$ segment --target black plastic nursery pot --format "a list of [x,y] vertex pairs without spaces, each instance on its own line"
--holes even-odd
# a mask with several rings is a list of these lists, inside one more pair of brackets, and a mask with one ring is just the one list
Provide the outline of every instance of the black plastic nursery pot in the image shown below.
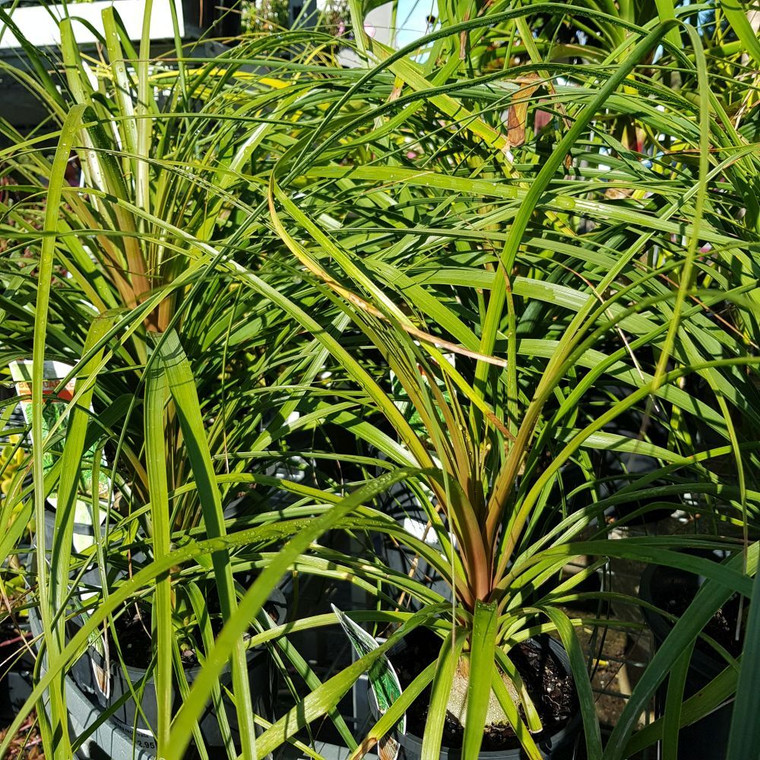
[[34,661],[27,648],[31,637],[28,626],[20,625],[18,629],[9,625],[3,625],[0,629],[0,662],[4,663],[0,669],[0,719],[3,723],[11,722],[32,692],[32,675],[34,667]]
[[[67,674],[89,705],[103,712],[111,712],[106,723],[129,737],[136,747],[150,754],[157,748],[153,732],[157,724],[157,704],[154,680],[150,668],[127,664],[122,666],[113,650],[109,659],[104,658],[103,648],[91,645],[80,658],[69,667]],[[277,689],[276,671],[266,648],[247,650],[248,672],[254,711],[265,718],[273,716]],[[224,743],[214,707],[209,703],[198,722],[206,748],[222,748]],[[231,687],[231,674],[228,666],[221,676],[224,709],[228,720],[233,741],[237,742],[239,736],[237,716],[234,705],[224,692]],[[276,588],[265,606],[271,617],[281,623],[287,611],[287,600],[282,588]],[[98,568],[86,571],[82,579],[82,587],[94,590],[102,585]],[[45,514],[47,547],[52,544],[55,520],[55,512],[49,509]],[[33,635],[38,635],[43,631],[38,610],[31,608],[28,614]],[[185,675],[191,686],[203,667],[196,662],[185,666]],[[93,537],[92,526],[76,524],[75,535],[85,539]],[[69,638],[75,635],[82,622],[81,615],[67,621]],[[233,504],[225,512],[226,516],[235,516],[240,509],[240,504]],[[182,700],[174,687],[174,709],[178,711]],[[150,649],[149,633],[141,643],[146,651]],[[33,570],[36,560],[32,552],[29,565]],[[145,556],[132,555],[135,561]]]
[[[724,760],[728,745],[733,705],[729,702],[692,725],[682,727],[679,733],[678,760]],[[641,577],[640,592],[641,599],[658,607],[668,609],[674,602],[679,605],[691,603],[699,588],[701,579],[694,574],[674,568],[652,565],[647,568]],[[685,683],[684,699],[694,695],[725,669],[726,663],[707,645],[698,641],[694,648]],[[643,613],[646,621],[652,632],[656,646],[661,645],[674,626],[667,618],[652,610],[644,608]],[[738,603],[729,602],[723,609],[720,620],[713,621],[713,625],[719,625],[726,629],[735,629],[736,621],[733,608],[738,608]],[[655,711],[658,718],[663,712],[667,688],[664,684],[658,691],[655,701]]]
[[[572,696],[574,707],[559,723],[547,727],[541,734],[533,736],[544,760],[572,760],[581,727],[581,720],[574,692]],[[548,636],[541,636],[528,641],[528,646],[535,648],[542,658],[550,658],[563,678],[569,679],[571,674],[569,659],[561,643]],[[399,752],[399,760],[422,760],[422,736],[415,732],[415,720],[412,716],[413,706],[407,714],[407,731],[403,736],[398,737],[401,748]],[[526,756],[525,752],[519,747],[516,739],[513,737],[504,744],[510,743],[514,745],[501,748],[483,748],[478,755],[478,760],[523,760]],[[465,758],[459,746],[445,746],[445,735],[444,744],[441,748],[439,756],[442,760],[475,760],[475,758]],[[405,641],[390,651],[389,657],[397,668],[406,646]],[[403,665],[398,673],[404,687]],[[427,689],[420,699],[427,699]],[[423,661],[421,668],[429,663]],[[537,695],[532,695],[535,701]],[[416,722],[420,722],[418,715]]]
[[[149,750],[156,749],[153,733],[158,721],[158,712],[154,678],[150,665],[150,634],[142,628],[151,622],[133,621],[132,625],[120,634],[124,663],[120,663],[112,643],[108,661],[101,652],[91,645],[84,659],[88,664],[87,668],[74,668],[71,676],[82,691],[91,695],[102,709],[110,712],[110,720],[122,730],[133,737],[137,745]],[[247,650],[248,675],[254,711],[265,718],[272,718],[277,692],[277,672],[267,648],[252,648]],[[219,748],[225,746],[215,708],[210,703],[205,709],[199,721],[201,735],[207,748]],[[240,738],[235,706],[226,694],[232,685],[231,673],[228,665],[220,677],[223,705],[234,743]],[[265,608],[268,614],[279,623],[284,621],[287,605],[284,593],[279,589],[274,589]],[[190,687],[203,668],[191,652],[186,652],[192,658],[184,663],[184,674]],[[183,701],[175,686],[173,708],[176,713]]]
[[[447,600],[451,599],[452,591],[451,586],[425,561],[414,552],[385,534],[372,534],[372,548],[386,566],[401,574],[410,576]],[[438,546],[436,534],[429,526],[426,512],[411,489],[405,483],[396,483],[390,489],[380,508],[387,515],[392,518],[410,534],[434,547]],[[419,605],[413,598],[408,601],[410,608],[417,609]]]
[[[91,646],[67,672],[73,684],[86,699],[90,707],[96,707],[101,713],[111,711],[106,722],[130,738],[135,746],[150,753],[157,748],[153,732],[157,723],[157,705],[154,679],[149,669],[120,664],[111,660],[107,667],[101,654]],[[249,649],[247,653],[249,681],[255,713],[269,719],[272,715],[277,686],[276,673],[266,649]],[[224,744],[214,707],[209,703],[198,722],[206,748],[222,748]],[[223,701],[233,740],[237,741],[239,736],[236,712],[231,700],[225,695]],[[38,636],[42,630],[40,617],[34,608],[29,611],[32,633]],[[201,672],[201,665],[185,667],[185,675],[190,686]],[[220,678],[223,690],[231,688],[231,673],[227,667]],[[174,695],[174,710],[180,709],[181,700],[175,688]],[[102,688],[104,674],[108,675],[106,690]],[[76,630],[76,623],[70,622],[72,635]]]
[[[77,682],[79,689],[92,693],[103,711],[114,709],[109,719],[123,731],[133,737],[136,745],[149,750],[155,749],[156,745],[151,727],[155,730],[158,717],[155,682],[148,669],[111,663],[109,670],[109,690],[107,695],[91,682]],[[247,654],[248,672],[255,714],[270,718],[273,713],[272,701],[277,693],[271,659],[265,650],[249,650]],[[198,722],[206,748],[219,748],[224,746],[217,716],[214,707],[209,703]],[[223,704],[234,742],[239,738],[238,723],[234,705],[228,697],[223,696]],[[202,670],[200,664],[184,669],[189,686],[193,683]],[[223,690],[231,688],[231,674],[228,667],[219,680]],[[90,651],[90,656],[102,669],[103,663],[101,656],[96,652]],[[178,710],[182,702],[175,688],[174,701],[174,711]]]

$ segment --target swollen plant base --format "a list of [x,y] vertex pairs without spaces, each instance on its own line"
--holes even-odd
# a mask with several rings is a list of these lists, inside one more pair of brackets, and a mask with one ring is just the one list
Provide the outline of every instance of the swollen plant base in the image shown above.
[[[578,732],[578,721],[574,720],[565,728],[538,742],[538,746],[544,760],[572,760],[575,753],[575,745]],[[408,733],[400,740],[401,748],[399,755],[399,760],[422,760],[422,738]],[[521,760],[525,759],[525,753],[519,748],[514,748],[505,750],[481,751],[476,760]],[[442,747],[438,756],[442,760],[471,760],[463,757],[461,749]]]
[[[466,709],[469,686],[469,679],[470,663],[469,658],[463,656],[458,662],[453,681],[449,700],[447,704],[447,712],[457,720],[464,728],[466,725]],[[498,700],[492,688],[490,693],[486,721],[487,726],[508,724],[508,719]],[[513,683],[502,673],[502,680],[514,703],[519,704],[519,697]]]
[[[542,637],[518,646],[519,651],[511,655],[524,680],[546,728],[542,733],[534,737],[543,757],[549,760],[570,760],[580,725],[576,698],[567,656],[560,643],[548,637]],[[420,632],[417,640],[413,636],[390,656],[403,685],[407,685],[429,662],[437,650],[435,641],[425,640],[425,636],[436,636],[429,632]],[[493,716],[496,722],[486,726],[480,758],[487,760],[520,760],[524,755],[510,726],[505,724],[501,708],[497,707]],[[399,738],[401,749],[399,755],[400,760],[421,760],[422,737],[427,719],[427,707],[430,694],[429,687],[407,711],[407,733]],[[463,734],[463,725],[452,711],[448,709],[440,756],[444,760],[464,760],[460,747]],[[556,703],[560,709],[554,714],[546,710],[547,703]],[[538,680],[530,675],[531,666],[538,675]],[[541,662],[545,663],[537,672],[534,666]],[[454,696],[451,700],[458,705],[460,697]],[[459,691],[460,687],[454,686],[452,692]]]

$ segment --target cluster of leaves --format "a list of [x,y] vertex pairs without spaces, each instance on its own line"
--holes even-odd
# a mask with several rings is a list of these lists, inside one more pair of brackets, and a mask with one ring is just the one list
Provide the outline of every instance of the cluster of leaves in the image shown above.
[[[240,10],[242,30],[247,33],[264,34],[285,31],[290,27],[290,11],[291,3],[287,0],[243,0]],[[320,10],[305,3],[302,9],[303,18],[295,20],[302,24],[315,25],[331,34],[339,36],[350,26],[347,0],[328,0]]]
[[289,0],[261,0],[261,2],[246,2],[241,7],[241,27],[246,32],[269,33],[286,30],[289,25]]
[[[507,654],[515,645],[545,631],[560,637],[571,659],[589,758],[620,758],[660,738],[675,753],[679,726],[711,710],[738,682],[732,657],[714,685],[681,707],[683,659],[709,619],[733,592],[752,596],[760,486],[757,329],[760,232],[757,136],[758,92],[750,60],[760,61],[744,15],[720,3],[715,24],[696,24],[698,9],[634,3],[526,8],[496,2],[472,10],[464,3],[441,4],[438,28],[419,42],[394,52],[361,33],[362,8],[351,5],[360,69],[344,69],[330,56],[336,40],[319,28],[250,38],[213,61],[186,56],[178,43],[173,60],[150,59],[147,34],[135,51],[112,8],[104,12],[103,58],[80,52],[71,20],[62,21],[61,65],[53,70],[30,48],[34,75],[0,64],[46,102],[51,120],[31,136],[2,127],[9,144],[0,158],[15,191],[1,197],[3,360],[33,356],[33,451],[59,452],[49,472],[38,455],[7,467],[0,556],[14,554],[30,521],[37,527],[35,588],[48,667],[16,724],[47,691],[49,712],[40,711],[42,736],[51,753],[69,751],[64,674],[104,624],[118,645],[117,616],[138,603],[152,626],[159,755],[179,759],[192,738],[204,753],[197,721],[210,698],[217,709],[228,756],[236,753],[221,697],[221,675],[229,661],[243,756],[263,756],[328,714],[353,750],[357,744],[335,710],[342,695],[391,646],[420,624],[439,635],[441,651],[370,731],[364,747],[393,728],[416,694],[433,687],[422,752],[434,757],[440,745],[452,680],[462,656],[470,660],[464,756],[478,756],[491,689],[529,756],[537,759],[540,719]],[[586,664],[574,627],[600,621],[566,614],[574,602],[605,599],[578,586],[611,556],[681,567],[708,577],[691,612],[678,622],[633,694],[611,741],[603,749]],[[261,612],[273,587],[293,569],[305,576],[352,579],[375,603],[351,618],[392,628],[388,642],[322,684],[286,637],[292,632],[336,624],[335,615],[307,615],[278,628]],[[245,650],[268,642],[310,692],[255,739]],[[316,543],[331,529],[395,541],[423,559],[450,589],[443,593],[371,556],[358,556]],[[633,520],[667,504],[722,527],[705,536],[607,540],[609,514]],[[78,384],[63,427],[42,439],[42,359],[67,361]],[[382,508],[390,489],[403,482],[427,520],[436,546],[407,531]],[[77,499],[108,513],[90,551],[76,554],[70,545]],[[674,673],[668,718],[634,735],[637,719],[670,671]],[[175,632],[195,617],[201,676],[188,685]],[[104,453],[111,493],[103,500],[82,486],[91,450]],[[694,546],[742,549],[723,565],[676,551]],[[70,578],[97,570],[102,581],[84,601]],[[560,576],[568,558],[590,555],[589,569],[568,580]],[[53,546],[45,543],[46,496],[57,495]],[[629,454],[653,463],[644,474],[624,468]],[[64,621],[84,608],[88,616],[73,636]],[[65,169],[76,154],[82,182],[68,183]],[[522,710],[503,684],[502,672],[515,683]],[[723,539],[724,527],[737,527],[744,541]],[[173,715],[173,683],[184,699]],[[224,512],[242,494],[244,509]]]

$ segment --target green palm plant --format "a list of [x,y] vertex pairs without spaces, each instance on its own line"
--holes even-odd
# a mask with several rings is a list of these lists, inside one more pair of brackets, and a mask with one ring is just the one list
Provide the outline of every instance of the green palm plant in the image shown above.
[[[749,595],[757,546],[725,567],[676,552],[678,547],[724,545],[719,537],[646,538],[607,542],[604,507],[647,495],[698,494],[700,512],[715,502],[734,520],[755,508],[756,453],[750,426],[737,426],[736,415],[756,418],[752,340],[714,313],[727,302],[751,324],[756,276],[754,220],[739,214],[756,160],[752,146],[727,122],[711,92],[698,38],[688,30],[696,63],[688,70],[699,101],[637,76],[637,67],[663,41],[672,23],[626,35],[624,61],[600,72],[567,65],[567,84],[553,96],[564,104],[570,127],[540,160],[512,165],[500,120],[514,90],[496,88],[497,77],[461,74],[457,63],[427,79],[425,66],[413,62],[416,45],[395,53],[364,40],[378,64],[363,74],[305,142],[276,165],[268,187],[272,225],[330,304],[348,315],[377,353],[350,352],[313,317],[240,270],[240,281],[270,297],[316,336],[365,395],[361,416],[372,410],[385,421],[351,428],[380,447],[396,466],[420,468],[412,477],[441,550],[436,552],[377,512],[364,510],[344,527],[388,533],[424,558],[452,586],[453,603],[376,562],[324,553],[331,562],[368,581],[411,594],[423,605],[419,612],[385,610],[356,619],[403,623],[377,656],[415,625],[428,624],[442,637],[440,652],[371,731],[355,757],[394,726],[415,695],[432,682],[432,695],[422,752],[433,756],[440,744],[450,687],[463,651],[470,662],[463,754],[478,756],[491,688],[529,756],[541,756],[531,733],[539,727],[528,699],[519,714],[501,674],[521,684],[507,655],[512,646],[540,631],[556,631],[571,657],[589,757],[603,756],[585,659],[573,630],[583,619],[569,617],[562,607],[581,597],[574,587],[583,579],[555,580],[568,558],[619,556],[694,570]],[[575,459],[596,489],[587,454],[596,448],[635,452],[660,459],[661,467],[610,497],[567,515],[554,500],[563,465]],[[593,134],[603,132],[611,114],[627,114],[652,97],[660,108],[642,108],[639,119],[696,146],[699,161],[662,161],[654,169],[619,141],[610,157],[593,156]],[[708,584],[693,614],[679,622],[625,713],[605,756],[622,757],[639,712],[683,651],[726,597],[717,584]],[[271,750],[335,702],[370,659],[363,658],[266,731],[259,748]],[[510,18],[529,17],[531,11],[494,8],[487,16],[441,29],[419,44],[436,49]],[[645,427],[636,438],[609,432],[607,425],[632,408],[668,421],[668,447],[648,442]],[[622,383],[628,392],[597,416],[583,402],[592,389]],[[729,486],[711,468],[712,459],[732,455],[741,485]],[[723,442],[705,449],[689,435],[689,419],[706,424]],[[200,683],[177,720],[178,737],[203,700]],[[699,375],[711,390],[712,401],[680,382]],[[352,161],[350,150],[370,145],[369,166]],[[688,720],[712,708],[708,700],[690,704]],[[389,390],[390,371],[404,390],[398,399]],[[680,722],[678,714],[666,724],[671,739]],[[416,429],[396,401],[415,411]],[[568,12],[568,6],[545,5],[542,12]],[[661,722],[646,734],[650,742],[664,729]],[[702,242],[710,242],[714,255],[700,255]]]
[[[757,229],[748,201],[757,153],[713,95],[698,36],[687,30],[692,55],[678,60],[681,91],[649,78],[648,57],[675,26],[631,27],[602,68],[540,59],[503,72],[481,68],[466,54],[502,24],[529,24],[536,10],[494,4],[478,14],[459,14],[419,44],[429,53],[422,63],[415,45],[394,53],[357,33],[357,46],[372,61],[366,70],[344,70],[327,58],[332,39],[317,33],[277,37],[283,52],[258,39],[216,61],[170,65],[120,46],[117,19],[106,20],[108,64],[92,61],[97,87],[86,78],[68,24],[63,24],[67,93],[47,92],[61,140],[52,164],[19,134],[4,156],[26,188],[47,184],[42,234],[12,206],[4,206],[17,247],[39,244],[39,272],[7,270],[3,278],[24,308],[8,309],[10,330],[4,351],[70,359],[80,380],[60,469],[51,476],[35,471],[36,519],[41,522],[46,491],[76,492],[72,478],[97,427],[87,411],[90,395],[106,437],[118,442],[114,486],[138,495],[124,525],[145,522],[153,561],[109,590],[74,637],[67,640],[53,604],[43,622],[48,661],[31,701],[49,691],[52,720],[44,738],[51,752],[66,753],[55,732],[66,732],[62,675],[95,630],[124,604],[155,590],[160,752],[167,758],[181,757],[231,655],[242,671],[243,638],[284,572],[346,577],[378,597],[379,609],[348,613],[357,621],[397,625],[387,643],[321,685],[304,667],[309,696],[254,740],[252,706],[239,676],[234,688],[247,756],[265,756],[314,719],[330,713],[361,673],[416,625],[432,627],[442,641],[439,654],[373,728],[354,756],[393,728],[414,697],[432,683],[431,718],[423,740],[426,753],[438,753],[450,684],[461,656],[470,660],[464,754],[476,757],[492,691],[530,757],[539,757],[533,735],[541,722],[508,656],[509,648],[541,631],[558,633],[570,656],[590,757],[603,755],[583,653],[572,631],[584,618],[567,614],[582,578],[555,581],[568,558],[591,554],[597,565],[612,555],[671,564],[710,576],[695,612],[679,622],[631,700],[606,755],[617,758],[704,712],[737,681],[732,667],[706,696],[628,741],[641,709],[732,588],[748,596],[757,559],[755,544],[725,567],[674,552],[675,547],[713,543],[701,537],[606,541],[604,508],[648,494],[697,494],[699,508],[742,525],[757,506],[756,402],[754,342]],[[382,454],[353,460],[387,472],[349,494],[341,482],[314,487],[282,480],[300,502],[256,516],[228,531],[220,508],[237,484],[273,484],[273,478],[245,469],[274,445],[327,419]],[[205,667],[172,717],[172,593],[183,581],[176,567],[215,578],[226,595],[225,627],[206,649]],[[417,552],[451,585],[450,600],[369,558],[344,555],[317,543],[332,528],[388,535]],[[566,464],[572,462],[585,474],[584,490],[597,493],[590,453],[600,448],[639,453],[658,459],[660,469],[581,509],[556,494]],[[505,122],[523,78],[546,70],[563,79],[527,104],[527,114],[547,106],[561,115],[558,135],[513,152]],[[425,509],[441,550],[431,548],[367,503],[406,480]],[[671,135],[690,149],[650,164],[607,130],[610,123],[632,115],[650,131]],[[668,426],[668,446],[611,432],[607,425],[631,408]],[[254,632],[245,646],[287,641],[288,632],[335,624],[333,614]],[[62,540],[52,563],[57,602],[67,599],[72,561]],[[85,187],[66,188],[63,170],[75,145],[83,157]],[[244,595],[230,581],[238,558],[262,571]],[[598,10],[546,3],[540,12],[613,22]],[[612,386],[628,389],[597,416],[583,400]],[[728,484],[710,465],[728,457],[738,472],[738,485]],[[40,452],[40,376],[36,376],[34,442]],[[694,421],[720,442],[704,446],[690,435]],[[694,375],[711,389],[709,398],[680,381]],[[398,590],[416,598],[415,612],[397,607]],[[21,479],[3,514],[22,503]],[[6,555],[18,539],[18,529],[2,539]],[[123,551],[115,538],[102,551]],[[302,58],[285,56],[291,42]],[[599,154],[599,134],[610,152]]]
[[[102,589],[84,603],[92,638],[93,609],[139,569],[138,553],[152,567],[193,536],[226,540],[225,506],[240,488],[271,486],[272,477],[248,471],[251,460],[238,456],[230,463],[230,451],[256,452],[263,461],[295,403],[276,404],[278,389],[314,375],[319,366],[299,358],[298,334],[268,313],[268,303],[244,297],[229,275],[187,253],[217,247],[219,259],[238,259],[284,288],[298,292],[267,259],[268,232],[262,224],[262,181],[242,181],[241,171],[255,165],[262,173],[295,139],[286,128],[272,138],[278,108],[309,95],[294,78],[253,77],[240,66],[257,59],[276,70],[292,41],[273,51],[263,40],[251,41],[226,62],[183,59],[171,64],[148,58],[148,15],[139,52],[133,49],[113,8],[103,13],[107,62],[82,55],[77,46],[71,18],[61,22],[63,87],[47,73],[37,50],[25,51],[37,65],[37,81],[3,63],[8,73],[24,80],[50,110],[51,138],[59,141],[53,160],[37,147],[41,136],[24,137],[3,125],[12,147],[3,150],[3,170],[16,181],[16,194],[2,203],[8,247],[3,267],[4,300],[9,318],[2,348],[5,358],[33,357],[31,452],[51,451],[55,464],[49,472],[41,468],[42,456],[32,456],[20,470],[3,505],[3,525],[12,526],[3,543],[6,557],[18,542],[30,516],[36,525],[36,587],[49,680],[50,712],[40,711],[46,748],[54,758],[70,753],[64,675],[71,662],[67,618],[81,611],[75,581],[93,564],[101,570]],[[177,660],[176,626],[188,612],[186,599],[215,588],[223,621],[235,610],[240,587],[232,573],[241,563],[219,546],[188,581],[163,572],[150,609],[142,609],[154,633],[159,752],[167,746],[174,686],[189,688]],[[69,361],[78,387],[57,430],[42,439],[42,358]],[[232,680],[242,745],[247,756],[255,754],[254,711],[242,634],[232,657]],[[82,500],[92,508],[94,526],[106,512],[105,534],[87,557],[71,553],[75,503]],[[83,486],[83,471],[106,468],[90,449],[108,453],[110,494],[103,500]],[[57,497],[53,546],[45,545],[45,498],[53,492]],[[283,535],[272,531],[259,543],[253,531],[244,542],[254,554]],[[76,155],[83,175],[77,186],[68,184],[66,167]],[[213,637],[209,627],[194,644],[201,652]],[[144,594],[141,586],[121,601],[137,605]],[[294,361],[282,365],[268,359],[270,350]],[[213,700],[222,714],[221,686],[217,684]],[[25,486],[23,476],[34,467],[34,487]],[[249,236],[257,237],[257,246],[242,249]],[[227,753],[235,750],[225,726]],[[253,526],[268,521],[259,513]],[[108,625],[118,642],[112,616]],[[2,19],[13,32],[12,17]]]

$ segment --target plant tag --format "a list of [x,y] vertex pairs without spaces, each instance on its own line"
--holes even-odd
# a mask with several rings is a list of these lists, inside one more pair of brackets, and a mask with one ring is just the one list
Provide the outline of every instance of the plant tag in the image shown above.
[[[60,383],[73,369],[70,365],[55,361],[44,361],[43,366],[43,397],[48,401],[43,408],[43,437],[47,438],[51,431],[61,429],[65,421],[63,417],[68,412],[67,405],[73,400],[75,391],[75,380],[71,380],[56,394],[56,389]],[[19,404],[25,420],[28,425],[32,419],[31,402],[33,363],[30,359],[9,362],[9,368],[17,393],[20,397]],[[84,491],[87,495],[93,493],[93,483],[92,462],[95,446],[84,453],[83,466],[80,475]],[[105,472],[98,470],[97,494],[103,503],[108,499],[111,489],[111,482]],[[46,473],[54,463],[54,455],[47,450],[43,455],[44,469]],[[75,519],[84,524],[91,524],[92,518],[80,515]],[[105,457],[101,455],[101,465],[108,467]],[[85,502],[84,509],[89,509]]]
[[[73,399],[75,388],[75,383],[73,379],[56,395],[55,391],[60,381],[72,368],[68,365],[53,361],[45,361],[43,367],[43,395],[45,399],[60,402],[58,403],[46,403],[43,408],[43,437],[47,438],[52,429],[58,427],[66,408],[65,404]],[[31,409],[32,379],[33,361],[10,361],[9,368],[17,393],[20,397],[19,404],[27,424],[31,423],[32,416]],[[54,461],[53,455],[46,451],[43,455],[44,469],[47,473]]]
[[[368,678],[380,715],[383,715],[400,696],[402,691],[398,677],[387,656],[383,654],[370,668],[368,672]],[[379,645],[375,639],[334,605],[331,606],[358,656],[362,657],[377,649]],[[392,732],[379,740],[378,751],[379,760],[397,760],[400,745]],[[404,715],[394,729],[403,735],[406,730],[406,716]]]
[[[71,546],[76,553],[83,554],[95,544],[95,529],[90,498],[99,500],[106,508],[99,511],[99,524],[103,524],[106,520],[108,499],[111,489],[111,480],[101,469],[97,467],[97,484],[93,483],[93,459],[96,449],[94,445],[85,453],[80,475],[81,495],[88,498],[75,498],[74,531]],[[71,380],[56,394],[56,389],[60,383],[73,369],[70,365],[55,361],[45,361],[43,365],[43,396],[47,402],[43,408],[43,435],[46,439],[51,432],[63,426],[68,404],[73,400],[75,392],[75,380]],[[10,362],[9,367],[17,392],[20,397],[19,404],[27,425],[31,422],[31,402],[33,363],[30,359]],[[105,669],[91,660],[95,683],[107,699],[110,694],[109,653],[106,633],[95,631],[89,638],[90,645],[104,658]],[[46,472],[54,465],[54,455],[47,450],[43,455],[43,467]],[[51,493],[47,500],[50,507],[57,510],[57,494]],[[78,597],[83,600],[90,598],[97,592],[81,592]],[[101,453],[101,465],[108,466],[105,456]],[[89,617],[89,612],[82,612],[85,617]]]

